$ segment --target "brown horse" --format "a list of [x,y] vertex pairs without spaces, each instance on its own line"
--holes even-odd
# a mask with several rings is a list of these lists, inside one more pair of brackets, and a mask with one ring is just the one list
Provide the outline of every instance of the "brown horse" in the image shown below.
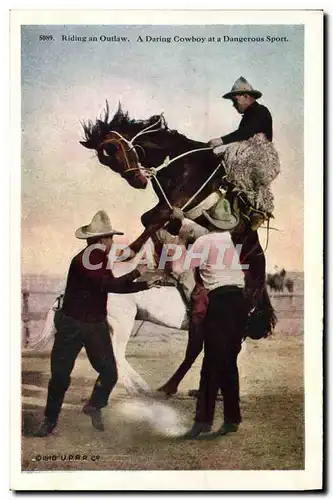
[[[156,115],[146,120],[132,120],[120,107],[109,122],[109,109],[107,104],[104,116],[96,121],[83,124],[86,140],[81,142],[84,147],[96,150],[97,156],[100,162],[122,176],[133,188],[142,189],[146,187],[151,169],[158,169],[150,179],[159,200],[156,206],[142,215],[141,220],[146,230],[129,246],[135,254],[151,236],[154,242],[157,255],[161,250],[161,244],[155,233],[169,222],[173,207],[186,208],[190,210],[222,185],[225,172],[220,160],[205,143],[190,139],[174,130],[169,129],[163,115]],[[242,227],[232,233],[233,244],[242,244],[240,258],[241,262],[250,266],[245,274],[245,281],[252,306],[256,304],[256,310],[259,314],[253,315],[248,327],[248,335],[254,338],[260,338],[269,335],[275,327],[276,319],[265,285],[265,257],[258,238],[257,231],[253,231],[243,220]],[[183,365],[187,367],[180,375],[181,379],[194,361],[200,351],[190,338]],[[207,222],[204,216],[200,216],[195,221],[206,227]],[[167,157],[169,165],[160,169]],[[229,196],[231,191],[230,186],[225,183]],[[170,224],[165,227],[171,232]]]
[[[158,204],[154,208],[142,215],[141,220],[146,230],[129,246],[136,254],[146,241],[168,222],[172,211],[170,206],[182,208],[200,188],[216,169],[216,172],[207,184],[187,208],[190,209],[204,199],[221,185],[224,172],[222,164],[218,170],[219,160],[207,144],[189,139],[176,131],[169,129],[163,116],[154,115],[147,120],[132,120],[124,113],[119,105],[118,110],[110,122],[108,105],[102,119],[97,119],[95,123],[90,122],[83,124],[86,140],[80,143],[87,148],[96,150],[99,161],[124,178],[129,185],[137,189],[144,189],[147,185],[147,180],[151,168],[159,167],[168,156],[171,161],[170,165],[158,171],[151,181],[159,200]],[[139,135],[131,144],[125,143],[132,140],[136,135],[149,127],[145,134]],[[195,151],[187,154],[172,162],[177,157],[191,151]],[[205,218],[198,223],[205,224]]]
[[[222,164],[211,148],[205,143],[190,139],[177,131],[169,129],[163,115],[155,115],[146,120],[129,119],[128,113],[124,113],[120,106],[110,121],[109,108],[107,103],[104,116],[93,122],[82,123],[86,139],[80,143],[86,148],[95,150],[101,163],[120,175],[135,189],[144,189],[147,185],[148,179],[153,169],[159,169],[151,178],[151,182],[159,200],[156,206],[142,215],[141,220],[146,230],[129,246],[136,254],[151,236],[156,243],[155,233],[169,221],[173,207],[190,209],[197,205],[223,184],[228,189],[227,197],[233,188],[224,181],[225,172]],[[245,276],[247,287],[253,290],[265,290],[265,256],[259,241],[257,231],[252,231],[249,225],[243,220],[239,228],[231,234],[235,244],[242,244],[240,259],[242,263],[250,266]],[[207,220],[202,215],[195,220],[207,228]],[[168,165],[160,169],[166,158],[168,158]]]

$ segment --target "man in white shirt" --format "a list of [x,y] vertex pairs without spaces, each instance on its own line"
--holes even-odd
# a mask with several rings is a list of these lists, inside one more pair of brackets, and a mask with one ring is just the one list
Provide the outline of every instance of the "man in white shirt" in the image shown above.
[[181,232],[188,226],[193,233],[188,237],[196,241],[174,264],[174,272],[179,273],[190,268],[197,268],[204,287],[207,291],[209,300],[207,312],[202,326],[204,333],[204,358],[201,372],[200,385],[193,427],[184,437],[191,438],[196,438],[202,433],[210,432],[213,422],[216,400],[219,388],[223,394],[224,416],[224,423],[216,434],[223,435],[237,431],[241,420],[239,401],[239,380],[237,362],[237,356],[241,349],[241,344],[244,337],[248,312],[248,307],[243,293],[244,281],[244,274],[239,261],[239,254],[232,241],[230,232],[218,230],[212,226],[212,232],[204,235],[195,240],[195,234],[201,227],[193,223],[189,225],[186,218],[183,222]]

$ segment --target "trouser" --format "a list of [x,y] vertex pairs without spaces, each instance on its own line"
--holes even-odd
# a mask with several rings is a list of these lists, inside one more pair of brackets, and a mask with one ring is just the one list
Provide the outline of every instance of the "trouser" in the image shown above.
[[68,316],[61,311],[57,311],[55,315],[55,326],[57,330],[51,356],[51,377],[48,387],[47,405],[44,414],[50,421],[56,423],[61,409],[65,393],[70,384],[70,376],[74,366],[76,359],[83,346],[85,347],[89,361],[93,367],[99,374],[94,387],[89,401],[91,405],[97,408],[101,408],[107,405],[108,399],[111,392],[117,381],[117,369],[107,322],[89,323],[82,323]]
[[[260,299],[265,287],[266,265],[265,256],[259,240],[257,231],[252,231],[248,226],[242,234],[231,233],[234,244],[242,244],[240,259],[241,264],[248,264],[249,268],[244,272],[245,278],[245,285],[247,301],[247,310],[251,309],[256,302]],[[165,385],[171,388],[176,388],[189,370],[198,356],[201,352],[203,347],[204,331],[202,324],[208,306],[207,293],[202,285],[197,284],[191,296],[191,314],[187,346],[184,360],[176,371]]]
[[209,424],[213,423],[217,395],[220,388],[223,397],[224,413],[224,422],[229,423],[241,423],[241,415],[239,401],[239,379],[237,363],[237,357],[241,349],[241,345],[245,330],[247,314],[247,305],[241,288],[227,286],[218,288],[209,293],[209,304],[203,326],[204,330],[204,358],[201,371],[200,386],[196,408],[195,421]]
[[179,384],[191,367],[203,348],[204,336],[202,325],[208,306],[208,298],[206,289],[201,284],[197,284],[194,289],[191,296],[191,302],[190,321],[188,335],[188,341],[185,356],[183,361],[176,371],[165,385],[171,389],[176,390]]

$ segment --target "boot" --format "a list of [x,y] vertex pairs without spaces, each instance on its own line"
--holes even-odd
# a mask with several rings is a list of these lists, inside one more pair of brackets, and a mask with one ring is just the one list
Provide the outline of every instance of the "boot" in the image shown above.
[[104,425],[102,420],[101,409],[94,407],[88,402],[84,406],[82,410],[85,414],[91,417],[91,419],[93,427],[100,431],[104,431]]
[[199,389],[192,389],[188,391],[188,396],[193,397],[198,399],[200,393]]
[[167,396],[171,396],[177,393],[178,386],[173,386],[170,384],[167,383],[157,389],[156,390],[157,392],[161,392],[165,394]]
[[33,437],[46,437],[52,433],[56,426],[56,421],[55,423],[50,421],[46,418],[45,418],[40,427],[33,435],[35,436]]
[[239,423],[223,423],[223,424],[220,428],[216,433],[217,436],[222,436],[228,434],[232,432],[237,432],[239,428]]
[[193,439],[197,438],[200,434],[205,433],[209,433],[211,430],[211,424],[203,422],[194,422],[193,426],[192,427],[188,432],[183,435],[184,438],[189,439]]

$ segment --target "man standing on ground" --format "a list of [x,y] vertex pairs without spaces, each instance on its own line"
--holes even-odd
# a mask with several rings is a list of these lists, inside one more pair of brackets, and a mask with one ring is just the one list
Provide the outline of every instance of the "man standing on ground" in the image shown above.
[[89,400],[83,407],[83,412],[91,417],[93,426],[99,430],[104,430],[101,414],[101,409],[107,405],[109,396],[117,381],[117,368],[110,337],[109,326],[106,319],[107,313],[107,301],[108,293],[135,293],[155,285],[156,277],[149,282],[144,281],[135,283],[134,280],[141,275],[137,269],[116,279],[108,266],[108,254],[111,248],[114,234],[121,235],[125,233],[114,230],[111,225],[110,220],[106,212],[100,211],[95,214],[90,224],[79,228],[75,234],[77,238],[87,240],[87,246],[73,258],[69,270],[62,308],[56,312],[54,321],[56,329],[56,333],[51,356],[51,378],[49,382],[46,408],[44,413],[45,418],[35,436],[44,437],[50,434],[56,427],[65,394],[70,384],[70,377],[76,359],[81,349],[85,347],[90,363],[99,374]]
[[[174,263],[174,270],[179,273],[188,267],[198,269],[201,281],[208,293],[208,306],[206,315],[201,326],[204,339],[204,358],[201,373],[200,384],[193,427],[184,437],[191,438],[197,438],[201,433],[210,432],[213,423],[216,400],[219,388],[223,396],[224,414],[224,422],[217,434],[222,435],[237,431],[241,420],[239,400],[239,381],[237,359],[245,333],[248,311],[248,304],[243,293],[244,283],[244,274],[239,262],[239,256],[234,247],[229,231],[221,229],[226,223],[205,213],[211,226],[209,233],[199,237],[194,243],[190,250],[181,259]],[[219,214],[224,208],[226,201],[222,199],[219,205],[215,210]],[[230,213],[230,226],[232,226],[232,214]]]

